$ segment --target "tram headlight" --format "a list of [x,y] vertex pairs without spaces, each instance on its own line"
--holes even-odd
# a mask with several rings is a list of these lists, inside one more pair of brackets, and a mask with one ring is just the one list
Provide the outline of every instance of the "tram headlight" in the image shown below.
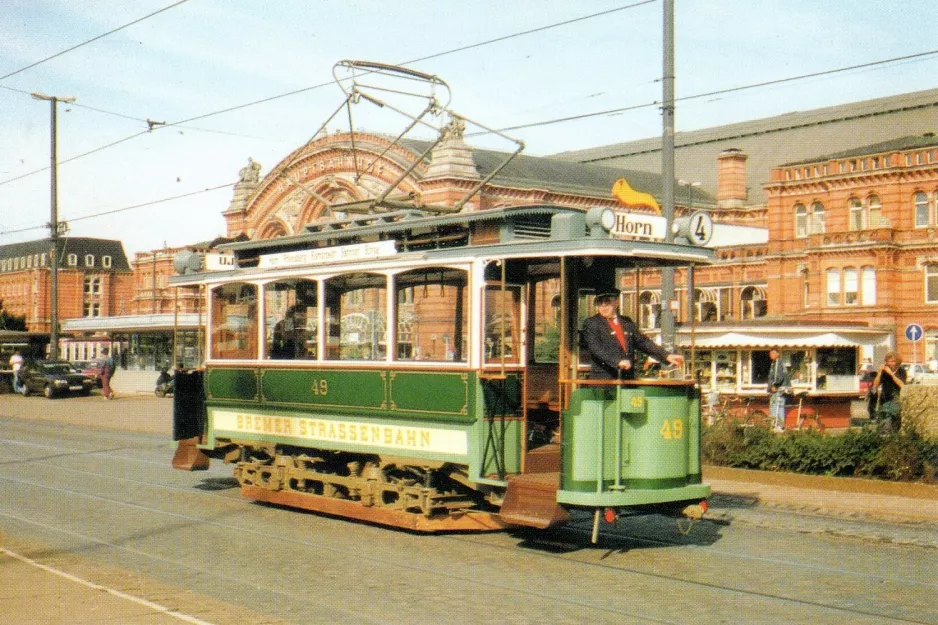
[[616,217],[615,213],[611,208],[603,207],[593,207],[588,210],[586,220],[591,236],[601,236],[612,231],[616,223]]

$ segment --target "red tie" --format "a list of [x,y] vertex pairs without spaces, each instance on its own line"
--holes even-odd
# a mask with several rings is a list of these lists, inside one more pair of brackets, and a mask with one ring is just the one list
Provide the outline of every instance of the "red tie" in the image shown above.
[[608,322],[614,333],[622,349],[626,351],[626,346],[624,334],[620,324],[616,318],[610,318]]

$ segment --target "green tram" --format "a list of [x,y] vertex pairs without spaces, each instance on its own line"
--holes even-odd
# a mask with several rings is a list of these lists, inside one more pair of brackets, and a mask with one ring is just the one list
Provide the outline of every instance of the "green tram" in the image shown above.
[[448,214],[398,207],[310,225],[301,235],[223,245],[229,269],[174,276],[174,286],[202,288],[207,303],[205,368],[181,376],[176,385],[174,436],[180,442],[172,465],[184,469],[206,468],[209,456],[229,462],[247,498],[420,531],[495,529],[516,525],[543,527],[568,522],[573,509],[594,512],[594,537],[601,513],[609,522],[621,512],[654,511],[702,515],[711,489],[701,481],[699,390],[692,380],[655,378],[622,382],[587,380],[577,333],[596,293],[609,290],[621,272],[643,267],[688,266],[711,263],[712,252],[701,247],[617,238],[609,234],[616,215],[609,209],[580,210],[544,205]]

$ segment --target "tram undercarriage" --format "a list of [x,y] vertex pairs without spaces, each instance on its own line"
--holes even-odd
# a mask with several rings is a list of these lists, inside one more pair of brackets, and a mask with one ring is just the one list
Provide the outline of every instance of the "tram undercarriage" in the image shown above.
[[499,519],[497,510],[486,501],[487,496],[494,501],[501,496],[494,490],[486,494],[469,486],[465,468],[449,463],[415,464],[412,459],[298,448],[263,448],[239,447],[234,474],[242,489],[242,494],[249,499],[294,507],[424,532],[463,530],[504,529],[510,525]]

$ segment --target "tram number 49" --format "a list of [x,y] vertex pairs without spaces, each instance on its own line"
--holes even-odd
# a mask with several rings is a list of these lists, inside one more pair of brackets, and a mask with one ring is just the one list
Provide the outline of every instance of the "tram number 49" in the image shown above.
[[312,381],[311,389],[312,395],[317,396],[321,395],[323,396],[328,395],[328,380],[324,379],[317,379]]
[[659,432],[663,439],[671,440],[683,438],[684,432],[684,424],[682,419],[677,419],[669,420],[665,419]]

